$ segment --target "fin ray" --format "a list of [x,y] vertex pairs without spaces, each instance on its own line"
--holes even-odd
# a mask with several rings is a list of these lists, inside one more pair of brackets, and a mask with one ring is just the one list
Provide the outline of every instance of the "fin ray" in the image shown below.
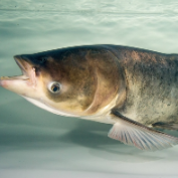
[[135,146],[136,147],[142,150],[146,150],[151,151],[159,150],[171,147],[174,145],[178,144],[178,138],[152,129],[145,126],[141,124],[126,118],[123,116],[119,115],[120,117],[113,116],[115,121],[117,120],[117,121],[114,125],[109,132],[108,136],[111,138],[118,140],[126,144]]

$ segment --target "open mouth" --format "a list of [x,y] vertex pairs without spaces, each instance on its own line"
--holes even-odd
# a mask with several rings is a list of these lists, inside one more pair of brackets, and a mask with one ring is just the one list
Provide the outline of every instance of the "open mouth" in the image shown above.
[[13,78],[27,80],[30,78],[29,74],[29,70],[31,67],[27,62],[21,59],[19,58],[21,57],[17,57],[15,56],[14,58],[17,64],[21,70],[22,74],[23,75],[18,76],[14,76]]
[[19,56],[15,56],[14,58],[17,64],[21,70],[22,74],[23,75],[12,76],[8,77],[10,76],[1,77],[0,80],[1,81],[6,81],[4,80],[13,81],[18,81],[18,80],[22,81],[27,82],[28,85],[32,86],[36,86],[36,76],[35,67],[34,67],[26,61]]

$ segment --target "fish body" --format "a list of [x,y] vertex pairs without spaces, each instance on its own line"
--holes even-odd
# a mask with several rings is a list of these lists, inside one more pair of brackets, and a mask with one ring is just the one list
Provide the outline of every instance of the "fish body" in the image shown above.
[[178,102],[178,54],[166,54],[153,51],[129,47],[114,45],[92,45],[90,46],[81,46],[57,49],[33,54],[26,54],[13,56],[22,71],[23,75],[12,77],[1,77],[0,84],[3,87],[20,95],[34,104],[55,114],[66,116],[76,117],[109,124],[114,124],[109,133],[109,137],[144,150],[154,150],[167,148],[178,143],[178,138],[168,135],[153,129],[154,128],[162,128],[178,130],[178,112],[177,108]]
[[150,126],[158,122],[172,123],[177,124],[178,122],[178,112],[177,108],[178,104],[178,54],[166,54],[139,49],[136,49],[124,47],[121,47],[120,52],[118,52],[119,50],[117,46],[114,51],[118,58],[120,64],[123,68],[127,94],[125,102],[119,110],[121,114],[145,125]]

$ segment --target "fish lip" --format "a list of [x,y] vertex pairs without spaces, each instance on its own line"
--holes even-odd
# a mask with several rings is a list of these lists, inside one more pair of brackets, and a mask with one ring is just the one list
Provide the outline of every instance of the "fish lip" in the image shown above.
[[[23,74],[19,76],[15,76],[15,78],[26,80],[31,78],[30,75],[31,77],[30,73],[32,73],[29,71],[34,70],[34,68],[25,58],[20,56],[21,55],[17,55],[13,57],[15,58],[14,59],[16,63],[19,67],[22,73]],[[12,78],[14,78],[13,76]]]
[[28,80],[30,80],[30,73],[29,69],[30,70],[29,68],[30,64],[22,59],[19,55],[15,56],[14,57],[15,61],[19,67],[22,73],[21,75],[9,76],[2,76],[0,79],[1,81],[6,80],[25,80],[23,81]]
[[25,85],[29,87],[35,88],[37,86],[36,69],[34,65],[30,63],[31,62],[27,60],[22,57],[18,56],[14,56],[15,61],[21,70],[22,74],[20,75],[10,76],[6,76],[0,77],[0,86],[1,86],[8,89],[9,88],[13,89],[13,86],[22,85],[20,84]]
[[18,79],[27,81],[29,86],[31,86],[35,87],[37,85],[36,74],[36,70],[35,66],[32,66],[34,65],[30,63],[29,59],[25,56],[16,55],[15,57],[14,55],[14,58],[17,64],[21,70],[22,71],[22,75],[21,76],[17,76],[14,78],[13,76],[13,79]]
[[17,56],[14,56],[15,61],[21,70],[22,74],[27,76],[28,74],[26,69],[22,61],[22,58],[20,56],[16,55]]

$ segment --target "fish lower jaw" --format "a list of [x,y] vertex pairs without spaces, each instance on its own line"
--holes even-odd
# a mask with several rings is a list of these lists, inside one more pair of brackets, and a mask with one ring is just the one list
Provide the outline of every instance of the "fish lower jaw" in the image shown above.
[[17,79],[27,80],[30,79],[29,76],[25,75],[20,75],[22,76],[16,76]]
[[3,80],[1,81],[6,80],[17,80],[15,79],[19,80],[18,79],[23,80],[27,80],[31,79],[27,76],[25,75],[21,75],[19,76],[14,76],[10,77],[8,76],[4,76],[0,77],[0,80]]
[[0,86],[7,89],[12,90],[9,88],[13,88],[18,86],[19,87],[25,86],[29,87],[36,88],[37,83],[36,79],[30,77],[25,75],[21,75],[19,76],[14,76],[12,77],[4,76],[0,78]]

